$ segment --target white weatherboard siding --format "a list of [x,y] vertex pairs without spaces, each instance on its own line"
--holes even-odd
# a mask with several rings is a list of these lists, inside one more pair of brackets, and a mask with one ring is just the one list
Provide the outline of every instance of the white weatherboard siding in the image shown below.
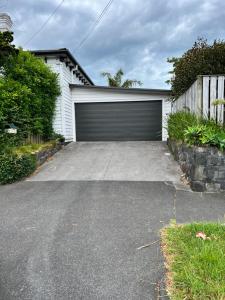
[[[162,140],[167,140],[166,120],[168,115],[171,111],[171,103],[167,101],[168,97],[165,95],[155,94],[150,91],[147,93],[123,91],[108,90],[99,88],[85,88],[73,87],[71,90],[72,95],[72,99],[73,107],[75,103],[75,110],[76,108],[76,103],[80,103],[103,102],[116,102],[139,101],[143,101],[162,100]],[[74,141],[76,141],[75,115],[73,112],[73,131]]]
[[74,140],[73,125],[73,110],[71,96],[71,90],[69,84],[75,83],[76,84],[83,84],[73,73],[73,72],[64,62],[60,62],[60,60],[55,58],[48,58],[47,63],[52,70],[53,71],[58,74],[58,78],[60,86],[61,91],[61,95],[57,98],[56,105],[55,115],[53,125],[54,131],[61,134],[65,137],[66,141],[70,141]]
[[[61,94],[57,99],[56,103],[55,114],[53,124],[54,131],[61,134],[63,133],[62,122],[62,103],[63,99]],[[51,70],[57,74],[58,74],[58,78],[60,86],[60,89],[62,84],[62,79],[61,72],[62,64],[58,59],[54,58],[49,58],[47,62],[48,66],[52,69]]]

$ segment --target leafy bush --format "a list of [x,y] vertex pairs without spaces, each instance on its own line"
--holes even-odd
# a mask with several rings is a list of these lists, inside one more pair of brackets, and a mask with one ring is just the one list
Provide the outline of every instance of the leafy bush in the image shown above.
[[168,119],[168,133],[170,138],[173,139],[184,142],[184,141],[190,145],[205,146],[203,145],[215,146],[221,150],[225,150],[225,132],[224,127],[218,124],[213,120],[210,120],[199,117],[194,114],[182,111],[170,115]]
[[51,135],[51,140],[53,140],[57,141],[61,143],[64,143],[65,141],[65,137],[61,134],[57,133],[53,133],[52,137]]
[[19,127],[21,131],[26,132],[32,129],[31,118],[30,103],[32,96],[32,91],[26,86],[19,82],[9,78],[5,77],[0,79],[0,128],[3,133],[7,124],[14,123],[18,127]]
[[225,131],[223,131],[221,127],[216,130],[215,128],[205,125],[200,124],[195,126],[190,126],[186,129],[184,134],[185,136],[185,140],[188,144],[193,145],[206,145],[215,146],[219,148],[220,150],[224,150],[225,148]]
[[0,130],[2,133],[8,124],[13,123],[18,127],[21,132],[26,134],[28,133],[36,135],[38,134],[43,136],[43,138],[48,139],[53,133],[52,125],[54,116],[56,99],[60,92],[57,74],[53,73],[50,69],[41,59],[34,56],[30,52],[16,49],[14,45],[11,44],[13,40],[12,33],[0,33],[0,70],[1,74],[0,79]]
[[36,157],[30,154],[25,154],[20,156],[10,152],[6,152],[6,153],[0,155],[0,183],[3,184],[11,183],[24,178],[28,176],[34,172],[36,167]]
[[178,140],[184,141],[185,137],[184,134],[186,129],[191,125],[197,125],[199,121],[198,122],[198,118],[195,114],[184,112],[186,111],[182,111],[172,114],[170,114],[168,120],[168,131],[169,137],[173,139]]
[[4,69],[4,73],[5,77],[2,78],[0,88],[1,99],[0,114],[3,127],[5,123],[13,123],[19,127],[23,131],[41,135],[46,139],[50,137],[53,132],[52,126],[55,109],[56,98],[60,94],[60,90],[57,77],[42,60],[38,58],[26,51],[20,50],[18,55],[11,57],[8,64]]
[[23,140],[23,136],[20,132],[17,134],[9,134],[4,132],[0,132],[0,153],[4,152],[7,148],[11,147],[20,146]]
[[6,65],[8,60],[10,56],[14,56],[18,54],[18,50],[15,47],[15,45],[12,45],[13,37],[12,32],[7,31],[5,32],[0,32],[0,66],[2,66]]
[[168,73],[172,74],[172,78],[167,82],[171,84],[172,94],[172,99],[176,99],[188,89],[196,79],[197,75],[202,75],[225,74],[225,42],[215,40],[213,44],[209,45],[206,40],[198,39],[194,44],[192,48],[186,51],[182,56],[177,58],[175,57],[168,59],[168,62],[173,64],[173,70]]

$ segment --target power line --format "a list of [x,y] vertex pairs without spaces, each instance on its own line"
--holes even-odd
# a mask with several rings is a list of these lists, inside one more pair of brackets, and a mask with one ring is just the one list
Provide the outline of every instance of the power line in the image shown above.
[[97,19],[86,35],[81,41],[78,45],[77,48],[78,51],[84,44],[88,39],[93,32],[99,24],[103,18],[104,16],[107,12],[112,4],[114,0],[109,0],[109,1],[102,11]]
[[49,16],[46,20],[37,31],[33,34],[29,40],[26,41],[28,42],[25,42],[24,46],[25,46],[39,34],[48,23],[53,16],[54,16],[57,11],[62,5],[65,0],[62,0],[57,6],[54,10]]

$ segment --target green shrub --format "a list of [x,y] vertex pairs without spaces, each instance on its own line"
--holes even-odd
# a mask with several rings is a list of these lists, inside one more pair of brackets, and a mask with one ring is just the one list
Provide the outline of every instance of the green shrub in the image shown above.
[[13,38],[12,33],[0,33],[0,68],[2,75],[0,78],[0,131],[4,132],[4,130],[8,124],[13,123],[18,127],[21,132],[27,134],[41,135],[44,139],[48,139],[53,133],[53,126],[52,126],[55,110],[56,97],[60,95],[60,89],[57,76],[43,61],[43,60],[34,56],[30,52],[16,49],[12,44]]
[[169,137],[172,139],[183,141],[184,141],[185,137],[185,135],[184,134],[186,129],[191,125],[197,125],[199,121],[197,116],[194,114],[183,111],[182,111],[172,114],[169,115],[167,128],[168,130]]
[[0,183],[3,184],[12,183],[16,181],[20,180],[28,176],[34,172],[36,167],[36,157],[30,154],[25,154],[20,156],[12,153],[13,152],[7,152],[1,155],[0,156]]
[[215,40],[213,44],[211,45],[207,43],[207,40],[202,39],[198,39],[194,44],[192,48],[186,51],[181,57],[168,59],[168,62],[173,64],[173,70],[169,73],[172,74],[172,78],[167,82],[171,84],[172,95],[172,99],[176,99],[186,91],[192,84],[196,79],[198,75],[206,75],[225,74],[225,42]]
[[215,146],[221,150],[223,151],[225,148],[225,132],[222,128],[218,128],[212,127],[208,125],[199,124],[195,126],[190,126],[186,129],[184,134],[185,136],[185,140],[188,144],[193,145],[197,145],[199,146],[204,145]]
[[36,57],[29,52],[20,49],[17,56],[12,56],[4,70],[4,76],[1,81],[1,96],[0,117],[4,123],[13,123],[22,130],[34,134],[39,134],[48,139],[54,131],[52,125],[54,116],[56,99],[60,92],[58,81],[57,74],[53,73],[50,69],[41,59]]
[[7,148],[11,147],[20,146],[22,144],[23,140],[23,136],[20,132],[16,134],[10,134],[3,132],[0,131],[0,153],[4,152]]
[[18,53],[18,51],[15,46],[16,45],[12,45],[13,40],[13,36],[12,32],[7,31],[5,32],[0,32],[0,66],[4,66],[3,67],[8,63],[8,59],[12,56],[16,56]]
[[179,141],[185,142],[190,145],[204,146],[205,145],[214,146],[218,148],[223,151],[225,148],[225,131],[223,126],[218,124],[213,120],[209,120],[184,111],[181,111],[170,115],[168,119],[168,130],[169,138]]
[[65,141],[65,137],[61,134],[57,133],[53,133],[52,137],[51,135],[51,140],[53,140],[57,141],[61,143],[64,143]]

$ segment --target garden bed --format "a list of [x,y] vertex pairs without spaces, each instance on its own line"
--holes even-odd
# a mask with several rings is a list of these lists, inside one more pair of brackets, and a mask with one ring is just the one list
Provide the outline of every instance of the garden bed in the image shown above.
[[163,229],[161,233],[162,241],[162,247],[165,259],[166,260],[167,278],[166,282],[168,294],[172,300],[181,300],[185,299],[192,300],[200,300],[211,299],[220,300],[225,299],[225,261],[224,257],[225,241],[225,225],[209,223],[210,224],[202,224],[172,225]]
[[49,142],[41,144],[33,144],[17,147],[13,149],[13,152],[17,154],[17,155],[30,154],[35,156],[36,162],[37,167],[43,164],[48,158],[52,156],[62,148],[62,146],[64,143],[52,141]]
[[12,183],[22,179],[30,175],[41,165],[46,161],[53,155],[62,148],[64,143],[57,141],[54,141],[41,144],[33,144],[16,147],[12,147],[8,149],[0,154],[0,184]]
[[215,147],[206,146],[204,147],[194,146],[190,146],[184,143],[179,142],[169,139],[168,141],[168,145],[175,158],[179,163],[181,168],[190,184],[193,191],[202,192],[206,191],[211,192],[225,190],[225,153],[219,150]]

